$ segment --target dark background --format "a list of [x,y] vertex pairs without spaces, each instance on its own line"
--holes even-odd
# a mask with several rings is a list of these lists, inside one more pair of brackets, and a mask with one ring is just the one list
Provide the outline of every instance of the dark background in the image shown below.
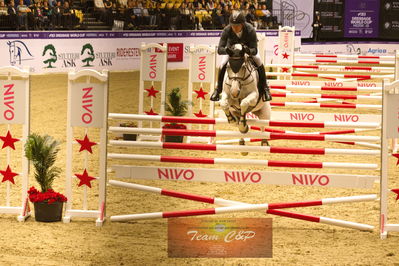
[[[350,0],[314,0],[314,12],[319,11],[323,27],[320,33],[320,40],[355,40],[353,39],[344,38],[345,1],[352,1]],[[379,25],[379,36],[374,39],[389,40],[399,40],[399,0],[395,1],[389,0],[380,0]],[[361,38],[356,38],[356,40],[361,40]],[[370,38],[366,39],[370,41]]]

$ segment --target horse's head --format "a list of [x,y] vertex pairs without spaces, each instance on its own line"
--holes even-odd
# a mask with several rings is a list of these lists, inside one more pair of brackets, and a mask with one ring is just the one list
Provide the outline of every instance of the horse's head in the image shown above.
[[231,47],[227,48],[226,51],[227,52],[229,56],[229,60],[228,62],[230,70],[232,71],[233,77],[231,77],[231,81],[230,92],[231,97],[236,99],[240,96],[242,76],[244,75],[245,71],[245,53],[242,45],[240,44],[236,44]]
[[15,46],[15,42],[8,41],[7,43],[9,47],[9,58],[10,63],[13,67],[16,63],[16,59],[18,59],[18,47]]
[[242,67],[245,61],[245,53],[241,44],[236,44],[231,47],[226,49],[227,54],[228,52],[229,58],[229,63],[230,67],[234,73],[238,73]]

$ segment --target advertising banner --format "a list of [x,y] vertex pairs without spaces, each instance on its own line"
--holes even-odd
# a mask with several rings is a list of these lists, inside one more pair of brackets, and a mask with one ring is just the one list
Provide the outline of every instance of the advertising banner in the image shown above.
[[346,54],[359,55],[382,56],[393,56],[398,48],[399,42],[388,42],[333,42],[323,43],[319,43],[315,44],[305,43],[301,45],[300,51],[301,53],[328,54]]
[[211,61],[214,60],[214,55],[209,53],[207,54],[193,54],[192,57],[192,63],[194,67],[192,68],[191,79],[192,82],[205,83],[210,82],[212,81],[212,77],[214,74],[214,69],[212,69],[213,64],[215,63]]
[[342,38],[344,33],[343,26],[344,28],[343,17],[344,7],[343,0],[319,0],[314,10],[320,12],[320,17],[322,24],[321,32],[320,37],[322,39],[327,39]]
[[380,30],[380,36],[381,38],[390,39],[399,39],[399,1],[387,0],[383,0],[381,1],[381,5],[380,18],[381,16],[380,25],[381,25]]
[[345,1],[345,8],[344,31],[344,37],[349,38],[377,38],[379,35],[379,16],[380,0],[352,0],[350,1]]
[[103,126],[104,106],[104,86],[97,84],[77,83],[73,83],[73,87],[71,90],[71,126],[82,127],[93,127],[100,128]]
[[168,257],[173,258],[272,258],[272,218],[215,218],[173,218],[168,220]]
[[26,91],[25,82],[21,80],[6,81],[2,80],[4,81],[0,81],[1,92],[0,105],[0,123],[5,124],[23,124],[26,122],[25,111],[27,107],[26,104]]
[[[189,69],[189,54],[190,44],[198,45],[203,44],[218,45],[221,31],[147,31],[138,32],[0,32],[0,64],[4,66],[10,65],[18,67],[29,66],[32,73],[66,72],[73,67],[76,71],[89,68],[100,71],[106,69],[113,71],[138,70],[140,65],[140,47],[142,42],[149,43],[158,43],[165,42],[169,44],[168,69]],[[267,63],[277,62],[278,48],[278,30],[273,30],[257,31],[266,35],[267,39],[265,47]],[[300,32],[296,30],[295,39],[295,46],[300,48]],[[217,60],[221,60],[218,55]]]
[[275,13],[280,13],[283,18],[280,18],[280,21],[292,21],[293,25],[286,24],[284,25],[295,26],[296,30],[300,30],[303,38],[310,38],[312,35],[312,26],[314,10],[314,0],[300,0],[302,1],[294,0],[273,0],[273,10],[280,11]]

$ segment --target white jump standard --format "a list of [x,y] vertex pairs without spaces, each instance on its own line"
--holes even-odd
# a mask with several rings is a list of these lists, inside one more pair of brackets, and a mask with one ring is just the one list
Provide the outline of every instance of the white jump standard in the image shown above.
[[[3,173],[2,183],[6,185],[5,200],[5,205],[0,206],[0,214],[11,214],[18,215],[17,220],[21,222],[25,221],[30,215],[27,193],[29,181],[29,162],[25,155],[24,146],[30,131],[30,75],[29,70],[25,69],[22,70],[18,68],[9,66],[11,67],[0,67],[0,74],[3,78],[0,82],[0,86],[2,90],[2,96],[0,102],[0,109],[2,113],[0,117],[0,124],[6,125],[7,132],[0,133],[7,137],[2,137],[3,142],[3,148],[5,148],[6,155],[2,162],[5,164],[2,173],[10,171],[12,175],[16,174],[16,177],[10,177]],[[10,149],[15,149],[14,145],[10,146],[10,142],[6,144],[5,139],[13,138],[17,141],[22,141],[22,148],[18,153],[17,158],[21,160],[21,169],[15,173],[16,169],[11,169],[12,162]],[[13,204],[10,196],[18,190],[20,190],[20,197],[18,205]],[[21,138],[17,139],[12,130],[17,126],[21,126]],[[17,178],[20,180],[13,180]]]

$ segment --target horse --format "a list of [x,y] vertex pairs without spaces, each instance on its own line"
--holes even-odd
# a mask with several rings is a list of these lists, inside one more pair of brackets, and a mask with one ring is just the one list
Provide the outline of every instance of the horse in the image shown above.
[[250,57],[245,53],[241,44],[237,44],[228,50],[229,58],[224,79],[222,95],[220,105],[224,112],[227,118],[229,123],[237,123],[239,129],[241,133],[247,133],[249,129],[246,118],[247,113],[251,112],[263,120],[270,120],[271,111],[270,102],[264,102],[259,95],[258,88],[258,73],[255,65],[250,61]]

